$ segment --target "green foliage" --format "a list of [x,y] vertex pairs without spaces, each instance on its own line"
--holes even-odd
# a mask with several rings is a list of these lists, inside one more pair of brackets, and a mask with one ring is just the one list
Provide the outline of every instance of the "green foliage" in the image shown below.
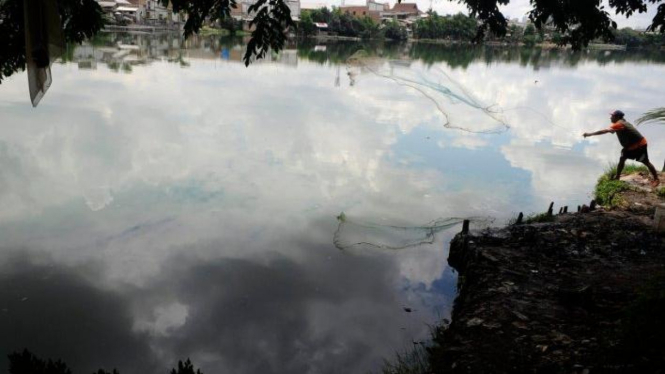
[[596,186],[594,195],[597,203],[607,207],[612,208],[620,206],[624,201],[621,195],[621,193],[629,189],[628,184],[622,181],[610,179],[607,175],[603,175],[599,180]]
[[380,34],[379,24],[369,17],[360,18],[341,12],[338,7],[331,11],[326,8],[322,8],[309,11],[306,11],[301,14],[300,33],[303,36],[309,36],[314,34],[316,30],[314,23],[316,22],[328,24],[328,32],[334,35],[349,37],[360,37],[364,39],[370,39],[377,38]]
[[372,18],[368,17],[363,17],[365,18],[361,18],[362,31],[360,34],[362,38],[367,39],[373,39],[379,37],[379,24],[375,22]]
[[647,112],[635,122],[638,126],[645,123],[656,122],[661,122],[665,123],[665,107],[660,108],[656,108],[651,110]]
[[657,34],[647,33],[631,29],[632,28],[623,28],[618,30],[613,30],[614,44],[625,45],[630,48],[660,47],[665,44],[665,34]]
[[427,39],[469,40],[476,34],[477,22],[475,18],[459,13],[453,16],[440,16],[435,12],[430,12],[429,17],[416,21],[413,27],[413,31],[416,38]]
[[383,29],[384,36],[389,39],[400,41],[402,40],[406,40],[408,37],[407,29],[399,24],[396,20],[392,20],[386,23]]
[[[284,0],[259,0],[248,8],[248,13],[255,15],[249,25],[254,28],[243,59],[248,66],[254,58],[263,58],[269,50],[278,51],[282,49],[286,40],[286,30],[290,27],[296,27],[291,17],[290,10]],[[237,8],[237,0],[212,0],[208,1],[190,0],[161,0],[163,5],[171,4],[174,12],[182,12],[187,14],[187,20],[184,26],[184,35],[188,36],[199,31],[205,22],[229,19],[231,8]]]
[[552,37],[551,41],[556,44],[559,45],[560,45],[564,44],[564,40],[562,34],[558,32],[554,32],[552,35]]
[[381,371],[382,374],[428,374],[432,372],[429,365],[429,356],[425,347],[421,344],[414,342],[414,345],[412,349],[403,353],[396,353],[395,359],[391,361],[386,361]]
[[543,213],[537,214],[532,214],[524,218],[524,223],[528,224],[535,223],[539,223],[552,222],[555,220],[554,216],[549,214],[547,212]]
[[178,360],[178,364],[177,371],[175,367],[171,370],[170,374],[202,374],[202,373],[199,369],[195,369],[189,358],[184,362]]
[[522,41],[522,40],[524,33],[524,28],[521,27],[517,25],[511,25],[508,30],[504,38],[504,40],[512,44],[516,44]]
[[[25,64],[24,8],[23,0],[5,0],[0,2],[0,81],[17,71],[24,68]],[[58,10],[62,22],[65,41],[69,43],[79,43],[85,39],[91,37],[101,29],[104,23],[101,8],[95,0],[60,0],[58,4]]]
[[543,41],[543,34],[541,31],[537,30],[535,26],[530,22],[525,28],[522,37],[522,42],[527,46],[533,46]]
[[[26,349],[22,353],[15,352],[8,355],[9,363],[9,369],[8,374],[72,374],[72,372],[65,363],[60,360],[54,361],[50,359],[44,360],[36,356]],[[173,368],[169,374],[203,374],[200,369],[195,369],[189,358],[185,361],[178,361],[177,368]],[[91,374],[119,374],[118,370],[114,369],[110,372],[103,369],[99,369]]]
[[301,13],[301,18],[300,22],[298,26],[298,31],[300,35],[305,37],[310,36],[315,34],[317,29],[312,18],[312,12],[304,9]]
[[[572,45],[573,49],[580,49],[595,39],[612,40],[614,36],[613,32],[617,27],[616,23],[610,18],[615,14],[629,17],[637,13],[644,13],[648,9],[656,8],[656,14],[652,21],[650,30],[665,32],[665,6],[661,4],[664,0],[614,0],[609,2],[609,6],[599,1],[578,1],[540,0],[531,2],[533,7],[528,14],[530,20],[535,24],[536,28],[541,29],[546,25],[552,28],[561,35],[564,43]],[[474,14],[479,22],[479,26],[476,40],[481,40],[488,31],[500,37],[506,34],[508,23],[504,16],[499,9],[499,5],[506,6],[511,0],[490,0],[486,1],[466,0],[460,0],[466,4],[470,14]]]
[[228,31],[228,35],[235,36],[238,31],[242,31],[243,27],[243,22],[234,18],[229,16],[230,17],[225,17],[221,19],[220,18],[219,24],[222,29]]
[[665,198],[665,187],[660,187],[657,191],[657,195],[661,198]]
[[[649,169],[643,165],[627,164],[629,165],[625,165],[622,171],[622,175],[628,175],[636,173],[650,173]],[[603,177],[610,179],[616,176],[617,169],[618,165],[610,163],[606,168]]]
[[59,360],[55,361],[50,360],[44,360],[34,355],[26,349],[20,353],[16,352],[8,355],[9,361],[9,374],[72,374],[72,373],[65,363]]

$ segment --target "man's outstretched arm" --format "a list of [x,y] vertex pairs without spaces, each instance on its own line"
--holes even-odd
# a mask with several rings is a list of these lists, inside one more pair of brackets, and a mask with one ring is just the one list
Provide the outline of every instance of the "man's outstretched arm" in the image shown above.
[[592,136],[601,135],[608,133],[613,133],[616,131],[612,129],[604,129],[595,132],[589,133],[584,133],[583,135],[585,138],[588,137]]

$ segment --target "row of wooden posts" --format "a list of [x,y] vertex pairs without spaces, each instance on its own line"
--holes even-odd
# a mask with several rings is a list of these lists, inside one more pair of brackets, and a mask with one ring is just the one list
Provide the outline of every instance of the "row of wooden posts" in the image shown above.
[[[585,205],[577,205],[577,213],[585,213],[596,210],[597,204],[595,200],[591,200],[589,206]],[[547,216],[553,216],[554,202],[551,202],[547,211]],[[516,221],[515,224],[518,225],[523,223],[524,213],[520,212]],[[564,206],[559,209],[559,214],[568,214],[568,206]]]
[[[591,200],[589,206],[585,205],[579,206],[578,204],[577,211],[579,213],[585,213],[596,210],[597,204],[595,200]],[[463,220],[462,234],[467,234],[469,231],[470,220]],[[514,225],[519,225],[523,223],[524,215],[521,211]],[[547,211],[547,216],[553,216],[554,202],[551,202]],[[559,209],[559,214],[568,214],[568,206],[564,206]]]

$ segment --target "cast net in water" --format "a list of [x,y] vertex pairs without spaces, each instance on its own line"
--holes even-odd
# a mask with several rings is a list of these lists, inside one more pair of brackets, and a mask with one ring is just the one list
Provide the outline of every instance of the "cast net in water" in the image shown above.
[[576,129],[556,123],[549,117],[539,110],[528,106],[516,106],[504,109],[497,104],[489,104],[480,99],[467,87],[454,77],[453,73],[438,66],[427,67],[409,60],[388,60],[368,55],[364,50],[360,50],[347,59],[347,71],[352,84],[355,84],[362,72],[374,75],[415,91],[431,102],[443,118],[443,127],[472,133],[487,134],[496,134],[504,132],[510,129],[510,121],[507,113],[519,114],[522,121],[549,126],[557,127],[568,133],[578,134]]
[[421,65],[415,64],[409,60],[387,60],[369,56],[362,50],[357,52],[347,59],[347,68],[348,74],[353,84],[358,77],[359,70],[394,82],[399,85],[413,89],[425,98],[433,103],[436,109],[442,116],[444,121],[443,127],[475,133],[495,134],[507,131],[510,127],[500,108],[493,104],[484,103],[474,95],[471,91],[454,79],[449,73],[438,67],[429,69]]
[[[454,218],[438,219],[420,226],[402,226],[378,224],[352,219],[342,212],[337,218],[338,222],[338,227],[334,235],[333,242],[336,247],[341,250],[364,249],[376,249],[392,251],[397,251],[435,243],[437,234],[462,223],[466,218]],[[468,220],[480,224],[487,224],[490,220],[486,218],[472,218]]]

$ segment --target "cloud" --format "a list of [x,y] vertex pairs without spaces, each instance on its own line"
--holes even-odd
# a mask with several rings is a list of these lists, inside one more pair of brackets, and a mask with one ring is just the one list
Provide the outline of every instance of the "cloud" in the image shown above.
[[[425,324],[436,320],[435,308],[449,304],[451,296],[436,288],[446,272],[445,251],[452,232],[443,232],[431,246],[395,253],[369,252],[356,255],[336,250],[332,242],[339,212],[378,225],[418,226],[441,217],[491,215],[505,218],[514,210],[544,208],[544,200],[584,201],[604,163],[619,154],[615,139],[608,136],[584,141],[579,134],[607,125],[607,108],[621,107],[632,117],[659,103],[661,65],[606,63],[582,59],[574,70],[543,55],[538,67],[482,60],[471,63],[465,70],[440,68],[485,105],[498,104],[512,130],[494,137],[443,128],[440,112],[419,92],[364,71],[353,86],[334,87],[335,67],[299,61],[297,70],[268,64],[251,67],[192,59],[190,68],[173,73],[173,66],[160,63],[136,68],[134,74],[114,74],[103,68],[93,72],[76,72],[68,65],[53,67],[58,81],[37,110],[16,99],[25,93],[25,82],[15,76],[4,82],[0,97],[3,123],[0,151],[0,233],[5,247],[50,254],[6,263],[2,291],[25,283],[33,307],[25,316],[26,325],[3,323],[3,328],[25,329],[23,344],[36,342],[42,356],[61,355],[81,367],[122,366],[124,374],[134,371],[131,360],[164,368],[189,355],[209,373],[232,367],[235,372],[363,372],[413,339],[426,336]],[[483,111],[456,102],[440,92],[438,98],[464,125],[495,126]],[[87,358],[65,352],[65,347],[89,345],[89,349],[103,349],[92,338],[105,334],[112,353],[106,362],[98,353]],[[45,330],[48,340],[30,325],[46,314],[77,334],[60,338],[57,330]],[[658,126],[641,128],[653,146],[652,158],[661,160],[664,154],[656,146],[664,137]],[[415,62],[409,70],[444,83],[441,72]],[[38,283],[41,274],[57,274],[53,283]],[[420,311],[406,315],[400,307],[406,304]],[[68,302],[48,308],[62,293]],[[12,342],[0,334],[0,345],[7,350]],[[93,326],[88,333],[72,317]],[[4,291],[13,304],[18,296]]]
[[0,321],[0,367],[7,368],[7,354],[26,349],[43,358],[62,359],[76,372],[91,372],[100,368],[118,368],[123,373],[156,372],[159,366],[153,359],[145,336],[131,332],[132,322],[128,300],[121,295],[95,286],[83,275],[87,270],[69,268],[53,263],[43,255],[27,255],[24,250],[20,251],[3,248],[3,259],[0,271]]
[[[273,254],[244,259],[223,258],[197,259],[191,256],[177,255],[165,261],[161,272],[139,287],[127,287],[109,283],[100,268],[107,264],[91,262],[84,266],[69,267],[54,263],[50,257],[33,251],[16,252],[4,248],[2,265],[0,319],[0,351],[7,353],[26,348],[41,357],[62,359],[76,372],[90,372],[99,368],[117,368],[124,374],[164,371],[175,364],[176,360],[188,357],[205,372],[264,373],[318,373],[361,372],[374,369],[386,358],[402,348],[409,337],[423,337],[428,331],[423,321],[434,319],[432,305],[412,296],[427,291],[411,292],[408,303],[395,292],[394,275],[396,263],[391,257],[373,255],[357,257],[342,253],[311,252],[312,244],[294,241],[293,245],[302,253],[294,258]],[[402,304],[417,309],[418,313],[404,313]],[[0,365],[7,365],[3,354]]]

